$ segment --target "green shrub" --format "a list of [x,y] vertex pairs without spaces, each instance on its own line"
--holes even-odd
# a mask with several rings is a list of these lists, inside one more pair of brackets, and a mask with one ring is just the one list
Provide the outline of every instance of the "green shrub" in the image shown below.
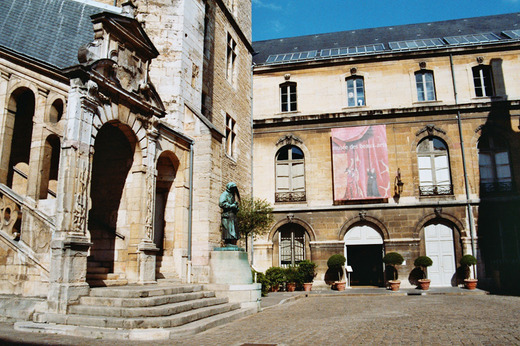
[[314,262],[308,260],[304,260],[298,264],[298,270],[300,273],[302,277],[302,279],[304,283],[308,283],[313,282],[314,278],[316,277],[316,273],[315,270],[317,266]]
[[403,263],[404,259],[401,254],[400,254],[396,252],[391,252],[386,254],[383,258],[383,262],[387,265],[393,266],[394,270],[392,270],[394,275],[393,280],[396,280],[398,276],[397,268],[396,267],[397,265],[401,265]]
[[416,267],[420,267],[422,269],[423,279],[426,279],[427,277],[426,271],[425,268],[430,266],[434,263],[433,262],[428,256],[419,256],[414,262],[414,264]]
[[328,268],[333,269],[341,269],[341,267],[343,267],[346,261],[346,259],[343,255],[339,254],[334,254],[336,255],[333,255],[328,259],[327,264]]
[[469,254],[466,254],[468,255],[464,255],[460,260],[460,263],[463,268],[464,272],[464,278],[466,279],[470,279],[471,274],[470,267],[477,264],[477,261],[475,257]]
[[284,272],[286,280],[286,282],[299,284],[303,283],[303,278],[297,267],[292,266],[288,266],[290,267],[285,268]]
[[254,280],[255,278],[255,273],[256,275],[256,282],[261,284],[261,292],[262,296],[266,297],[270,289],[270,285],[269,281],[266,277],[262,272],[258,272],[252,269],[252,275]]
[[277,285],[281,285],[286,281],[285,276],[284,269],[279,267],[269,267],[271,268],[267,269],[265,275],[267,279],[270,283],[271,287],[273,287]]

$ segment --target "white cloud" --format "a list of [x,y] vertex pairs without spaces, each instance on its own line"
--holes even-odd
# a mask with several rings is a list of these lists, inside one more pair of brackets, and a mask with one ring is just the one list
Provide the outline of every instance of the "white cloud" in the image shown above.
[[257,6],[258,7],[264,8],[277,11],[282,9],[282,7],[280,6],[265,0],[252,0],[253,5]]

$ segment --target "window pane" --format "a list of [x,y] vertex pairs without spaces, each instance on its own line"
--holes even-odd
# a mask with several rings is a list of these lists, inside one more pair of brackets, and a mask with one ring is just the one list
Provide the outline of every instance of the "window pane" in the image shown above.
[[495,160],[497,165],[509,165],[509,160],[508,153],[506,152],[497,152],[495,155]]
[[289,148],[291,147],[282,147],[278,152],[277,159],[278,161],[287,160],[289,159]]
[[435,160],[435,165],[436,169],[439,169],[448,168],[448,160],[447,156],[436,156],[434,160]]
[[420,185],[424,186],[427,185],[433,185],[433,181],[432,174],[431,170],[419,170]]
[[444,151],[447,150],[446,145],[440,140],[436,138],[433,139],[433,144],[434,150],[440,150]]
[[419,169],[431,169],[431,158],[428,156],[421,157],[421,155],[418,159]]
[[303,152],[297,147],[293,146],[291,150],[292,150],[292,158],[293,160],[302,159],[304,158]]

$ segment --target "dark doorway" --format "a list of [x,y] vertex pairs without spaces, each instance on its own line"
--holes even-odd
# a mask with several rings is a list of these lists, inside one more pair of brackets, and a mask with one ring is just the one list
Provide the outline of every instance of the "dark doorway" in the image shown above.
[[353,270],[350,276],[350,282],[352,286],[383,286],[383,269],[382,254],[383,252],[382,245],[347,245],[347,265],[351,266]]

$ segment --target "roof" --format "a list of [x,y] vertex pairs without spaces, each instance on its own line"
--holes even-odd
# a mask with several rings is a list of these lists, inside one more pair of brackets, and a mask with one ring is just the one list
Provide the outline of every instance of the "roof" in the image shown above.
[[[439,41],[444,47],[454,43],[458,40],[444,39],[447,37],[486,33],[493,33],[492,38],[496,36],[496,40],[507,39],[519,39],[520,35],[514,38],[503,33],[503,31],[520,30],[520,13],[510,13],[512,14],[497,15],[445,21],[385,27],[346,31],[286,38],[252,42],[255,53],[253,60],[256,65],[266,64],[270,55],[269,63],[274,63],[275,55],[300,52],[310,52],[304,56],[308,59],[323,59],[331,57],[331,52],[327,49],[350,47],[363,47],[369,45],[371,52],[390,52],[404,46],[394,44],[399,41],[414,41],[428,39],[440,39],[432,43],[438,47]],[[281,57],[279,63],[286,59],[295,60],[294,55],[291,59]],[[326,57],[322,57],[322,50],[325,50]],[[391,49],[390,42],[394,43]]]
[[61,69],[78,64],[77,55],[81,45],[92,42],[94,38],[93,28],[90,16],[105,11],[116,13],[120,13],[120,9],[115,7],[97,3],[91,0],[0,0],[0,46],[7,49],[55,67]]

